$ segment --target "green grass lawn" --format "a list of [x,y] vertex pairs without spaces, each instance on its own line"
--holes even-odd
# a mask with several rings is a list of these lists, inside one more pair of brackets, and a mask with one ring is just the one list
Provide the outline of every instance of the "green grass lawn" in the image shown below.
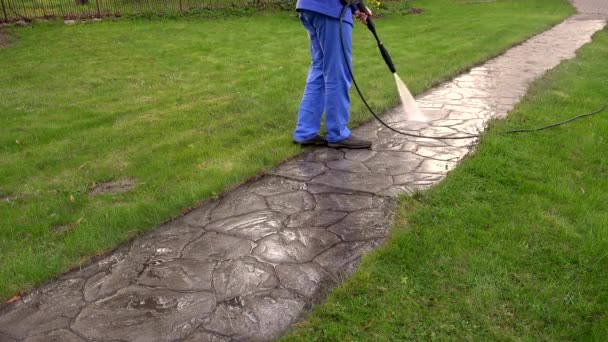
[[[272,167],[302,150],[291,143],[291,135],[309,61],[306,33],[292,13],[269,13],[256,16],[215,20],[115,21],[78,25],[39,24],[10,30],[11,47],[0,49],[0,242],[0,299],[36,286],[97,254],[106,252],[120,243],[179,215],[182,211]],[[497,54],[537,32],[542,31],[573,12],[564,0],[535,0],[474,3],[446,0],[411,1],[411,6],[426,9],[423,15],[390,16],[377,20],[378,29],[403,79],[417,93]],[[368,31],[360,25],[355,31],[355,72],[372,105],[380,111],[398,104],[392,75],[388,72]],[[90,195],[90,189],[100,183],[125,180],[137,183],[135,188],[123,193]],[[354,100],[353,125],[370,119],[358,101]]]
[[113,14],[128,15],[136,14],[159,15],[176,15],[181,12],[182,14],[190,11],[199,12],[203,10],[218,10],[226,9],[225,13],[244,10],[248,7],[254,11],[265,4],[274,6],[287,0],[268,0],[264,1],[252,0],[134,0],[89,0],[83,4],[77,4],[76,0],[4,0],[4,7],[0,6],[0,20],[7,19],[14,21],[24,18],[39,18],[59,16],[74,18]]
[[607,112],[551,130],[523,135],[502,135],[498,133],[510,129],[540,126],[599,108],[608,101],[608,29],[595,36],[594,43],[583,48],[576,60],[567,62],[535,84],[528,96],[510,115],[507,121],[494,123],[475,154],[470,157],[438,186],[427,192],[401,201],[391,238],[385,246],[367,257],[355,276],[334,292],[326,303],[318,307],[305,323],[282,341],[379,341],[402,340],[547,341],[605,341],[608,334],[608,118]]

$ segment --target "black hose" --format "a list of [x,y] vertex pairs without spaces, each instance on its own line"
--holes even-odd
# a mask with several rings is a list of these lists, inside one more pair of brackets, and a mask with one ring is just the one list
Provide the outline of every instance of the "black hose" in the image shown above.
[[591,116],[599,113],[605,110],[608,106],[608,102],[598,109],[592,112],[587,113],[578,115],[567,120],[560,122],[537,128],[529,129],[520,129],[512,130],[504,132],[506,134],[523,133],[539,131],[563,125],[585,117]]

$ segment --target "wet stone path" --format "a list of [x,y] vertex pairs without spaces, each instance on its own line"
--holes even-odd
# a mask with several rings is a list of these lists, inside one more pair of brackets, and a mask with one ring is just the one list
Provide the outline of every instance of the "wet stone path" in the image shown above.
[[[0,341],[202,341],[269,340],[284,332],[330,289],[354,271],[362,255],[382,244],[388,233],[395,195],[423,190],[438,182],[474,147],[476,140],[437,140],[410,138],[397,135],[373,122],[356,129],[355,133],[373,140],[372,150],[342,150],[318,148],[280,166],[266,176],[247,184],[124,246],[105,258],[61,278],[0,309]],[[480,133],[490,118],[504,117],[525,93],[529,83],[565,59],[572,58],[576,50],[606,24],[602,16],[577,15],[479,67],[420,96],[418,101],[433,120],[427,123],[408,122],[398,108],[387,113],[386,119],[400,129],[416,134],[448,136]]]

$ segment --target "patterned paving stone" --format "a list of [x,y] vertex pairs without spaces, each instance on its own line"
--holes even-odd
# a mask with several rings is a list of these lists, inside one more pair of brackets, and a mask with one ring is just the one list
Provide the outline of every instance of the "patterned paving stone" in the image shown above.
[[204,262],[211,260],[233,260],[248,255],[254,247],[254,243],[243,239],[212,232],[210,232],[205,234],[198,239],[194,241],[184,250],[183,255],[184,258],[195,259]]
[[132,283],[136,282],[139,273],[143,271],[146,265],[124,260],[118,264],[107,272],[101,272],[87,279],[84,289],[84,297],[87,302],[91,302],[105,297],[111,295],[120,289],[125,287]]
[[357,192],[356,190],[352,190],[329,185],[314,183],[308,183],[307,186],[307,191],[312,194],[324,194],[328,193],[343,194],[356,194]]
[[413,184],[419,182],[431,182],[435,183],[441,180],[444,176],[443,174],[431,173],[411,173],[402,175],[394,176],[394,183],[398,185],[402,185]]
[[288,228],[300,228],[323,227],[327,227],[339,221],[347,215],[347,213],[338,211],[331,211],[315,210],[313,211],[307,211],[295,214],[291,216],[289,221],[287,225]]
[[212,231],[256,241],[266,236],[276,232],[283,227],[283,222],[287,219],[287,215],[280,212],[268,210],[264,210],[243,215],[230,217],[220,220],[206,226],[206,230]]
[[215,264],[213,263],[201,263],[200,261],[184,259],[177,259],[164,262],[164,260],[149,266],[140,277],[138,283],[145,286],[158,288],[159,287],[172,290],[185,291],[212,291],[212,274]]
[[253,258],[249,257],[239,259],[227,261],[220,264],[214,272],[213,279],[213,283],[217,299],[220,302],[239,296],[245,295],[274,288],[280,284],[275,274],[273,266],[265,263],[260,262]]
[[276,195],[267,197],[267,201],[271,209],[276,210],[289,215],[297,213],[314,209],[315,205],[314,199],[308,192],[302,191],[288,193]]
[[345,153],[344,158],[347,160],[353,161],[364,162],[368,160],[375,155],[376,152],[371,150],[363,149],[359,149],[357,150],[345,150],[344,153]]
[[7,334],[0,332],[0,341],[7,342],[17,342],[18,340],[16,338],[12,337]]
[[230,342],[231,340],[230,338],[215,334],[205,331],[199,328],[193,333],[183,340],[183,342]]
[[[403,152],[404,151],[411,152],[415,151],[418,145],[401,137],[393,137],[391,138],[379,139],[375,142],[374,147],[374,151],[399,151]],[[369,157],[366,161],[370,159]]]
[[271,172],[271,174],[306,181],[310,181],[313,177],[317,176],[327,170],[327,167],[323,163],[319,162],[292,161],[284,164],[280,166],[275,170]]
[[385,189],[392,185],[392,178],[387,175],[381,175],[369,173],[353,173],[337,170],[330,170],[322,175],[314,179],[312,183],[317,183],[326,185],[330,185],[341,188],[372,193],[376,193]]
[[362,162],[354,161],[346,159],[342,159],[340,160],[332,161],[327,163],[327,165],[330,169],[356,173],[369,173],[370,171]]
[[441,160],[459,160],[467,154],[468,150],[464,148],[446,147],[431,147],[421,146],[414,153],[419,156],[426,158]]
[[177,222],[164,226],[141,239],[134,241],[131,246],[128,253],[116,253],[108,260],[113,264],[108,268],[92,276],[87,279],[84,289],[84,297],[87,302],[91,302],[112,294],[120,289],[136,282],[140,274],[148,265],[172,258],[178,257],[184,247],[203,233],[200,229],[187,227],[182,225]]
[[337,149],[329,148],[325,147],[321,147],[316,149],[309,153],[304,155],[301,159],[302,161],[311,162],[326,162],[338,160],[344,160],[344,151]]
[[410,195],[416,192],[417,191],[407,185],[394,185],[377,194],[380,196],[394,197],[398,197],[402,195]]
[[314,196],[317,203],[317,209],[326,210],[331,210],[348,212],[371,208],[373,202],[373,198],[371,195],[357,194],[338,194],[331,193],[327,194],[318,194]]
[[430,159],[425,159],[415,170],[415,172],[420,173],[426,173],[445,174],[454,168],[457,162],[451,161],[445,161]]
[[244,190],[245,189],[238,189],[231,193],[230,193],[221,199],[218,205],[211,211],[211,222],[213,222],[224,218],[236,216],[252,212],[254,211],[268,209],[264,197]]
[[87,279],[101,272],[105,272],[106,271],[124,259],[129,252],[131,246],[127,244],[120,247],[114,252],[110,255],[99,259],[90,261],[89,263],[60,277],[59,280],[72,279]]
[[327,291],[337,283],[333,276],[316,263],[308,263],[306,264],[289,264],[277,265],[276,270],[281,283],[285,288],[293,290],[300,294],[317,302],[321,299]]
[[[59,329],[48,333],[34,336],[28,338],[23,341],[25,342],[84,342],[87,341],[72,332],[68,330],[63,329]],[[0,335],[0,341],[7,342],[6,340],[2,339],[2,335]]]
[[[405,132],[406,134],[415,135],[419,134],[418,130],[430,127],[428,122],[416,122],[408,121],[407,118],[404,118],[400,121],[391,122],[390,125],[392,129],[390,129],[384,126],[379,127],[377,133],[378,137],[377,141],[381,144],[383,140],[399,140],[405,138],[409,138],[399,133],[395,132],[394,129],[400,132]],[[375,150],[375,145],[373,145],[371,149]]]
[[308,262],[321,253],[340,241],[337,236],[321,228],[310,228],[306,229],[286,229],[279,233],[271,235],[261,240],[258,245],[253,251],[253,255],[261,260],[273,263],[303,263]]
[[344,279],[354,272],[361,259],[364,254],[368,253],[381,244],[381,240],[376,240],[372,241],[347,242],[339,244],[320,255],[314,259],[314,262],[318,264],[331,273],[339,279]]
[[[372,121],[354,130],[355,135],[373,140],[371,150],[354,150],[323,148],[313,149],[278,167],[269,174],[237,188],[217,200],[202,204],[182,217],[138,238],[107,256],[94,261],[25,296],[22,300],[0,307],[0,341],[190,341],[263,341],[275,339],[290,326],[314,303],[321,301],[329,289],[354,272],[363,255],[378,247],[387,237],[394,204],[392,197],[427,189],[443,179],[469,151],[475,148],[476,138],[445,140],[400,135]],[[413,122],[399,106],[387,112],[384,119],[398,129],[416,135],[460,136],[482,132],[488,120],[505,117],[526,91],[529,84],[565,59],[574,57],[576,49],[590,40],[591,35],[605,26],[608,13],[606,0],[574,0],[575,5],[583,12],[511,49],[504,54],[424,93],[417,99],[429,121]]]
[[240,341],[268,341],[287,329],[299,316],[308,305],[308,301],[282,288],[277,290],[262,292],[221,303],[208,321],[203,325],[206,330],[229,335],[233,338]]
[[212,203],[207,203],[185,215],[182,219],[183,222],[194,227],[204,227],[209,223],[210,219],[211,210],[215,208],[219,204],[216,202],[210,202]]
[[292,180],[280,177],[276,177],[268,176],[254,182],[247,187],[248,191],[262,196],[269,196],[293,192],[293,191],[304,190],[306,189],[306,183]]
[[5,310],[1,311],[0,320],[0,331],[14,337],[23,337],[36,335],[55,330],[68,328],[71,320],[76,316],[85,303],[83,299],[82,288],[84,284],[84,280],[80,279],[69,279],[64,281],[52,284],[28,295],[20,301],[13,305],[12,310]]
[[422,163],[424,159],[412,153],[406,152],[379,152],[369,160],[365,162],[366,166],[375,174],[382,174],[391,176],[408,173],[413,171]]
[[390,216],[386,211],[376,210],[365,210],[351,213],[338,223],[328,228],[328,230],[338,235],[345,241],[364,241],[372,239],[379,239],[384,238],[388,235],[388,231]]
[[200,325],[204,317],[212,312],[215,304],[212,292],[183,293],[166,290],[153,290],[139,286],[131,286],[119,291],[114,295],[106,299],[100,300],[85,307],[75,320],[71,328],[90,339],[111,340],[140,341],[144,342],[173,340],[182,338],[194,330],[196,326]]
[[197,228],[192,228],[182,224],[178,221],[162,227],[144,238],[136,240],[132,245],[130,252],[125,258],[127,259],[136,260],[143,262],[156,258],[177,258],[187,244],[188,245],[192,240],[201,236],[205,232]]

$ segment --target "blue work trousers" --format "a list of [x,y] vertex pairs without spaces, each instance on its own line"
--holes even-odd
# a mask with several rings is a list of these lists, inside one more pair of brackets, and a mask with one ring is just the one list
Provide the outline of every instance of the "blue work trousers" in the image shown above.
[[[340,20],[315,12],[303,10],[299,12],[300,19],[309,34],[310,44],[310,51],[312,62],[308,74],[304,93],[299,110],[296,128],[294,132],[294,141],[301,142],[314,138],[319,132],[323,113],[325,112],[326,136],[327,141],[334,142],[348,138],[351,133],[347,126],[350,115],[350,104],[349,91],[351,84],[351,77],[344,57],[340,40]],[[352,66],[352,24],[344,23],[342,27],[344,46],[348,62]]]

